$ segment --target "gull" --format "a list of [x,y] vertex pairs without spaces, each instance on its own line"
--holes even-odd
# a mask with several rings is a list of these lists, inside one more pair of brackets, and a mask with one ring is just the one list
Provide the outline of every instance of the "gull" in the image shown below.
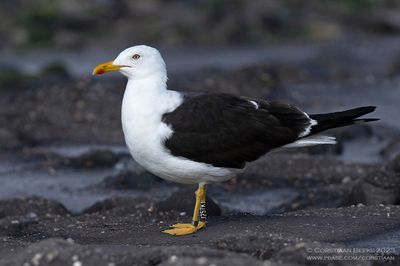
[[166,180],[184,184],[197,184],[198,188],[195,193],[196,199],[191,223],[177,223],[162,232],[172,235],[185,235],[194,233],[205,227],[207,222],[206,207],[206,185],[226,181],[235,176],[244,169],[247,163],[254,161],[269,152],[288,148],[309,146],[321,144],[336,144],[335,138],[319,134],[324,131],[333,128],[379,120],[358,118],[375,110],[374,106],[361,107],[340,112],[310,115],[290,104],[262,99],[238,96],[225,93],[200,93],[180,92],[168,89],[166,65],[161,55],[157,49],[144,45],[137,45],[124,50],[112,61],[101,64],[94,68],[93,75],[116,71],[127,77],[127,83],[122,103],[121,118],[125,141],[130,153],[135,160],[148,171]]

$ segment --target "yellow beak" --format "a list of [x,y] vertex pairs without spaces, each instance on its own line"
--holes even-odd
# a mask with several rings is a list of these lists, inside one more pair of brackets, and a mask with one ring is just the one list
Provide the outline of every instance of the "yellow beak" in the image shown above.
[[112,61],[110,61],[105,63],[97,65],[94,69],[92,73],[92,75],[100,75],[104,74],[108,72],[116,71],[125,66],[121,65],[114,65]]

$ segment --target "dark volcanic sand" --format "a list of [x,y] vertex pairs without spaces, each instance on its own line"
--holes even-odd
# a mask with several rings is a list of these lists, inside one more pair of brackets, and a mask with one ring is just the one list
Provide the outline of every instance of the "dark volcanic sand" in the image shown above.
[[[0,201],[0,265],[67,265],[80,262],[84,265],[213,265],[261,265],[265,259],[272,265],[290,263],[321,265],[329,260],[312,261],[306,256],[319,255],[326,248],[370,248],[359,255],[377,256],[379,249],[386,248],[385,260],[397,260],[400,231],[400,207],[393,205],[399,202],[399,186],[397,174],[398,158],[385,166],[344,163],[327,155],[323,156],[302,154],[274,154],[251,165],[248,170],[236,179],[219,186],[210,186],[209,194],[217,203],[209,199],[208,210],[210,215],[208,227],[195,235],[174,237],[160,233],[172,223],[189,221],[194,201],[193,188],[182,187],[162,181],[148,174],[145,180],[136,177],[144,174],[137,165],[132,164],[127,171],[117,171],[112,179],[108,176],[96,183],[85,188],[85,193],[96,195],[118,191],[125,196],[114,196],[98,202],[82,211],[68,210],[56,201],[35,197],[27,197]],[[55,170],[54,178],[59,178],[56,174],[66,168],[73,169],[76,173],[92,171],[97,168],[94,163],[100,156],[94,152],[81,158],[93,163],[85,165],[71,165],[71,158],[63,163],[54,159],[45,161],[38,160],[36,171],[42,171],[50,167]],[[67,202],[66,198],[80,197],[78,192],[67,190],[52,198]],[[40,184],[48,189],[58,190],[44,181]],[[333,251],[324,251],[323,255],[344,255]],[[169,192],[167,196],[156,192],[164,189]],[[265,215],[254,215],[255,211]],[[348,255],[356,255],[352,250]],[[367,206],[359,202],[373,205]],[[253,210],[253,214],[245,213]]]
[[[262,216],[243,215],[216,217],[211,217],[209,228],[193,236],[173,237],[159,233],[169,223],[176,222],[179,212],[160,213],[151,202],[124,200],[118,202],[118,206],[112,209],[73,217],[56,209],[51,212],[46,210],[41,214],[39,209],[36,217],[31,214],[2,218],[1,223],[1,230],[3,237],[0,250],[2,265],[22,265],[25,261],[35,265],[35,259],[40,261],[39,265],[65,265],[75,260],[81,261],[85,265],[122,265],[151,265],[184,263],[196,263],[201,265],[200,261],[205,260],[207,264],[216,263],[220,265],[242,265],[246,263],[261,265],[261,260],[268,260],[274,265],[279,262],[300,263],[307,262],[307,255],[320,255],[318,250],[331,247],[354,248],[358,247],[371,249],[386,248],[390,253],[399,251],[396,244],[389,242],[399,236],[400,223],[399,206],[356,206],[334,209],[322,209],[292,212],[280,215]],[[29,202],[41,201],[37,197]],[[187,215],[179,219],[190,219]],[[322,265],[321,260],[315,264]],[[399,259],[393,255],[392,259]]]
[[[257,65],[225,73],[204,72],[200,75],[179,76],[171,79],[170,86],[193,90],[215,90],[268,98],[279,98],[299,104],[308,111],[334,110],[366,104],[377,104],[381,122],[330,131],[340,142],[335,146],[323,146],[272,154],[250,165],[244,173],[226,183],[209,187],[208,211],[210,215],[207,228],[192,236],[174,237],[159,232],[175,222],[190,222],[195,187],[186,187],[166,182],[148,173],[132,161],[124,145],[120,128],[119,107],[124,83],[119,79],[104,80],[74,79],[63,72],[53,70],[39,79],[30,77],[10,83],[10,77],[1,80],[0,107],[0,265],[289,265],[355,265],[382,265],[399,263],[400,231],[400,156],[400,125],[398,121],[398,66],[396,59],[400,53],[399,39],[317,46],[315,52],[293,60],[275,58],[273,64]],[[376,46],[386,48],[378,54]]]

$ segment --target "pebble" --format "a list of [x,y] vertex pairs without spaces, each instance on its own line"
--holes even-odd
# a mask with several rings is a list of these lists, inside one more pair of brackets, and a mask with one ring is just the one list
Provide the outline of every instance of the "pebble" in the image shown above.
[[36,266],[40,264],[40,261],[43,256],[44,255],[40,253],[36,253],[32,258],[31,260],[32,264]]
[[175,263],[177,260],[177,256],[175,255],[173,255],[169,257],[168,262],[171,263]]

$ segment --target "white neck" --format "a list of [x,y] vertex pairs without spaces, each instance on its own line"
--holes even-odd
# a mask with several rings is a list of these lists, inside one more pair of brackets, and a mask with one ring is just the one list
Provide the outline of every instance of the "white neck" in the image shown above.
[[124,95],[122,106],[122,121],[125,131],[125,126],[131,122],[137,124],[142,121],[145,122],[146,119],[155,121],[161,121],[161,118],[164,113],[172,111],[182,102],[181,96],[177,92],[168,90],[166,84],[167,78],[165,73],[158,72],[143,79],[128,79],[128,81]]
[[145,78],[128,78],[127,86],[126,87],[126,92],[131,91],[133,91],[129,93],[140,94],[149,94],[160,93],[168,89],[166,84],[167,80],[167,77],[165,73],[159,72],[157,72],[151,75],[150,75]]

